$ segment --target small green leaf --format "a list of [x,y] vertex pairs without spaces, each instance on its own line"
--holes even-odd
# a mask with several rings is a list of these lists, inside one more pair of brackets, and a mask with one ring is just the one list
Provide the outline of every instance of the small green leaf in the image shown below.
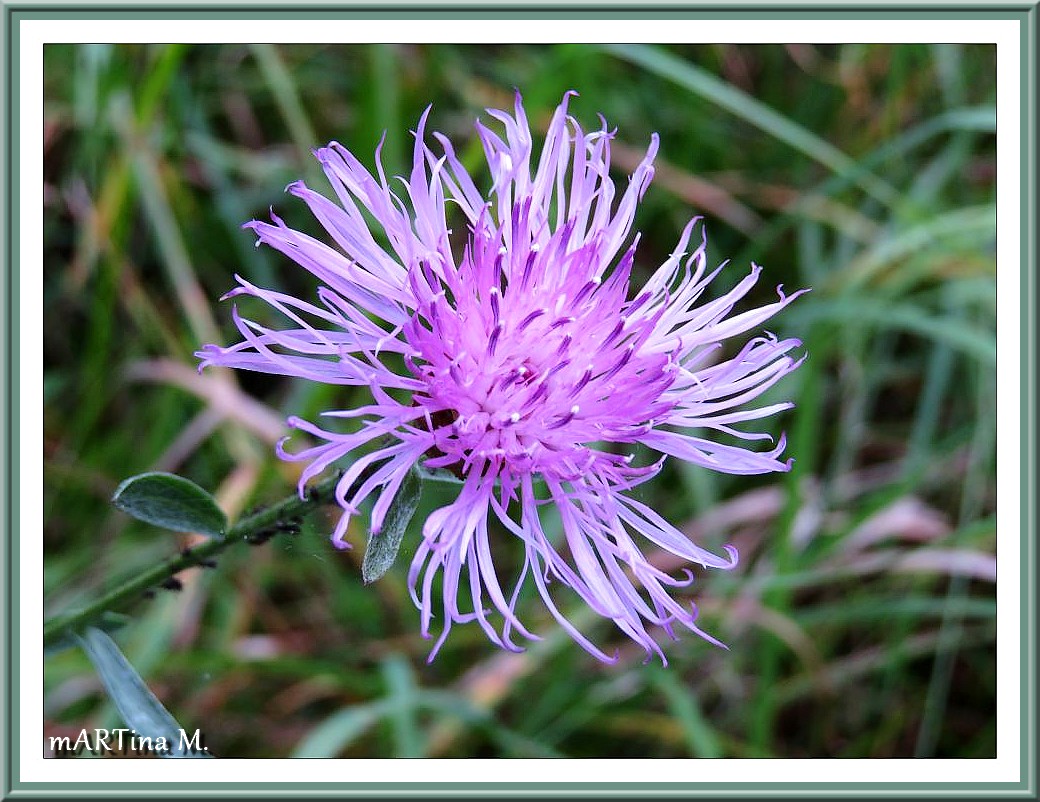
[[170,473],[152,472],[131,477],[120,484],[112,500],[115,507],[138,519],[174,531],[199,533],[213,537],[223,537],[227,527],[227,518],[210,494],[188,479]]
[[[195,751],[187,745],[194,736],[187,734],[153,694],[113,640],[100,629],[88,627],[83,634],[75,636],[94,666],[109,696],[128,727],[134,731],[135,737],[150,738],[157,747],[156,752],[162,756],[178,758],[211,757],[208,753]],[[164,738],[166,749],[157,748],[164,742],[159,740]]]
[[370,533],[369,540],[362,564],[362,577],[365,584],[370,584],[384,575],[394,563],[405,531],[417,508],[422,488],[422,481],[416,471],[410,470],[404,479],[386,514],[381,531]]
[[449,470],[441,468],[428,469],[421,462],[416,464],[414,470],[422,480],[446,483],[451,484],[464,484],[463,480]]
[[[108,611],[104,611],[93,624],[105,632],[114,632],[126,625],[132,618],[127,615]],[[75,637],[67,631],[54,638],[51,642],[45,644],[44,655],[48,657],[77,645]]]

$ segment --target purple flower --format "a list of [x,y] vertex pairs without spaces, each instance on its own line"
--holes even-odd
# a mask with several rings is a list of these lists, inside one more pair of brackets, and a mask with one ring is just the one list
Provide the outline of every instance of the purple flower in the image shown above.
[[[781,458],[785,438],[763,452],[715,442],[704,434],[718,431],[748,441],[771,439],[733,427],[790,408],[789,403],[743,408],[802,362],[789,355],[801,342],[768,334],[752,338],[732,358],[721,358],[722,342],[756,329],[801,293],[788,294],[761,308],[731,314],[759,279],[758,265],[730,291],[711,301],[703,296],[722,266],[707,272],[703,230],[691,219],[672,254],[640,288],[630,282],[638,236],[629,237],[636,208],[652,177],[657,135],[619,198],[609,174],[611,130],[584,132],[567,112],[569,92],[555,111],[538,159],[519,93],[514,114],[489,109],[505,136],[475,124],[494,183],[484,196],[443,134],[435,151],[425,141],[427,110],[418,122],[411,175],[390,184],[377,157],[377,177],[337,142],[316,151],[339,203],[297,182],[287,189],[306,203],[336,247],[288,227],[280,220],[249,222],[259,241],[286,254],[320,280],[315,303],[257,287],[244,280],[225,297],[248,295],[262,299],[291,321],[287,329],[270,329],[232,313],[244,340],[226,349],[209,344],[199,354],[203,363],[370,388],[373,402],[357,409],[327,411],[324,417],[361,419],[347,434],[293,417],[287,422],[321,442],[296,454],[276,449],[283,460],[307,462],[299,487],[341,459],[353,460],[338,485],[337,499],[344,511],[331,538],[343,548],[349,521],[366,499],[374,498],[369,527],[377,533],[402,482],[413,466],[447,469],[463,480],[456,501],[429,514],[408,577],[426,638],[436,613],[443,623],[431,660],[454,624],[476,622],[497,646],[518,651],[517,638],[537,639],[516,616],[518,594],[529,574],[549,611],[577,642],[600,660],[612,661],[561,613],[549,586],[565,586],[651,654],[664,655],[650,631],[657,626],[674,639],[677,625],[718,643],[696,625],[696,607],[672,595],[693,581],[692,572],[674,578],[650,564],[640,549],[646,542],[704,567],[732,569],[738,557],[730,546],[722,557],[699,547],[628,491],[658,473],[667,454],[725,474],[757,474],[791,469]],[[525,557],[518,577],[505,584],[494,558],[492,519],[519,541]],[[632,451],[639,443],[663,455],[651,465],[636,465]],[[448,228],[449,201],[462,211],[465,229]],[[562,527],[562,543],[554,543],[545,530],[550,516]],[[383,229],[378,240],[365,215]]]

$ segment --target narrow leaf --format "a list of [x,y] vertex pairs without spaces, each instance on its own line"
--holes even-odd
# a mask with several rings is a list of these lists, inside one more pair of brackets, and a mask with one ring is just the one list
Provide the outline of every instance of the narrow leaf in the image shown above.
[[392,707],[388,699],[345,708],[334,714],[313,730],[301,741],[292,754],[293,758],[328,758],[335,757],[361,736],[378,721],[389,713]]
[[684,686],[673,673],[665,671],[655,671],[652,675],[652,679],[665,698],[674,719],[681,726],[691,757],[714,759],[722,756],[722,749],[716,732],[708,719],[703,713],[694,688]]
[[[121,628],[132,619],[128,615],[108,611],[104,611],[93,624],[103,631],[111,633]],[[70,632],[65,632],[46,644],[44,648],[44,655],[48,657],[77,645],[76,639]]]
[[151,738],[160,756],[177,758],[210,757],[207,753],[192,751],[186,743],[192,736],[186,735],[178,723],[153,694],[113,640],[100,629],[89,626],[82,635],[75,636],[94,666],[109,696],[128,727],[134,731],[136,737]]
[[192,532],[221,538],[227,529],[227,518],[210,494],[188,479],[170,473],[152,472],[128,478],[118,487],[112,501],[117,508],[138,519],[173,531]]
[[395,561],[406,529],[417,508],[422,488],[422,482],[416,472],[410,470],[404,479],[386,514],[382,529],[378,532],[371,532],[362,565],[362,576],[365,584],[372,583],[384,575]]
[[440,468],[428,469],[420,462],[415,465],[414,470],[422,480],[461,485],[463,480],[447,469]]
[[393,704],[390,719],[393,729],[395,741],[395,757],[404,758],[412,758],[423,757],[425,751],[424,736],[417,719],[417,705],[419,688],[411,664],[402,655],[392,654],[382,663],[382,672],[387,688],[387,699]]

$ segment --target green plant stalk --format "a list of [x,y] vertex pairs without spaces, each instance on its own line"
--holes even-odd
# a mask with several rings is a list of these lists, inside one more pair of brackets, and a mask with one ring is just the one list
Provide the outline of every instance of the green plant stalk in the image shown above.
[[[276,526],[279,522],[295,519],[333,501],[336,486],[342,474],[338,473],[312,486],[304,499],[295,494],[244,518],[231,527],[224,538],[212,539],[177,554],[155,565],[122,584],[81,610],[54,617],[44,625],[44,646],[69,632],[74,632],[91,623],[106,611],[115,611],[138,599],[144,593],[186,569],[199,566],[203,561],[211,559],[233,545],[249,542],[250,537]],[[363,482],[368,476],[363,475],[356,481]]]

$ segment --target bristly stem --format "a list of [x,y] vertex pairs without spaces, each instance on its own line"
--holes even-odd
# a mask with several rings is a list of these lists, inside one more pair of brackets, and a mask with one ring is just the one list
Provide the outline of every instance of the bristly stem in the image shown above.
[[[181,571],[205,564],[232,545],[251,542],[261,542],[257,537],[283,524],[293,521],[334,500],[335,487],[343,474],[337,473],[313,485],[304,499],[295,494],[247,516],[231,527],[223,539],[211,539],[168,558],[122,584],[81,610],[56,616],[44,625],[44,646],[70,631],[75,632],[94,621],[106,611],[117,611],[138,599],[146,592],[161,585]],[[358,481],[366,480],[364,474]]]

